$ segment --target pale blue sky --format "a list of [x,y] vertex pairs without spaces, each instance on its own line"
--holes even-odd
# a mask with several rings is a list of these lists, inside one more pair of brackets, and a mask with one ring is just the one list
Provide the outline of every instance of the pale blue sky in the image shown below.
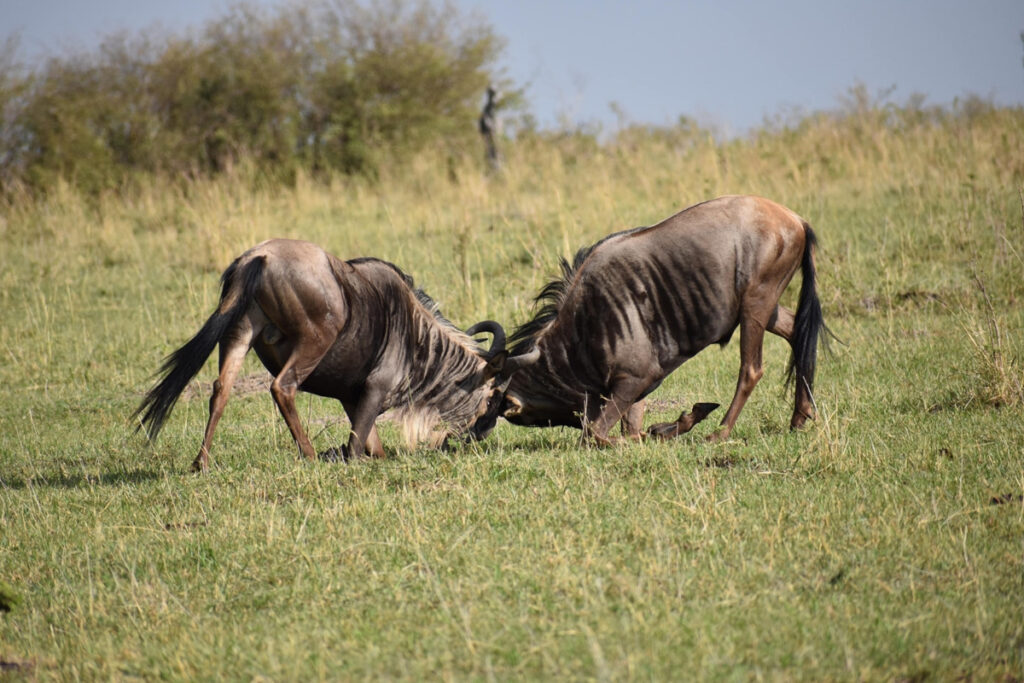
[[[860,81],[873,94],[895,86],[891,99],[904,103],[913,92],[927,95],[926,103],[945,104],[972,92],[1004,104],[1024,104],[1024,0],[860,0],[852,3],[829,0],[781,0],[774,2],[715,0],[685,2],[576,0],[452,0],[458,8],[479,10],[508,42],[503,63],[506,75],[526,86],[532,112],[545,126],[561,121],[615,123],[609,104],[616,101],[632,121],[664,124],[686,115],[734,134],[777,114],[835,108],[850,87]],[[223,14],[229,3],[217,0],[0,0],[0,37],[19,31],[24,56],[59,53],[66,47],[89,47],[111,32],[159,25],[177,32]],[[262,0],[258,4],[277,5],[273,0]]]

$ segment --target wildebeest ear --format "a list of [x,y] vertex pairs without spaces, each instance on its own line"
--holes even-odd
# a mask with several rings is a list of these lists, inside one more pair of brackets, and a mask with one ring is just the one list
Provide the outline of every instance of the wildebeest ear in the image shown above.
[[507,418],[519,415],[522,411],[523,405],[519,400],[512,396],[506,395],[504,398],[503,405],[502,416]]
[[488,380],[502,372],[508,359],[508,351],[503,349],[487,359],[487,363],[484,369],[484,381]]

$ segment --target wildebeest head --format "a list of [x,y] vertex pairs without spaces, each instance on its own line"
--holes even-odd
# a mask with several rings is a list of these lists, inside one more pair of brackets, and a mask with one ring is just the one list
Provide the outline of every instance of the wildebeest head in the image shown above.
[[585,395],[572,382],[563,380],[563,374],[551,365],[555,359],[546,347],[544,332],[557,318],[565,300],[569,285],[592,247],[579,250],[572,263],[564,259],[560,261],[562,274],[545,285],[535,299],[538,309],[533,319],[518,327],[512,335],[507,365],[514,368],[513,372],[503,372],[498,379],[502,398],[492,400],[489,416],[493,423],[499,416],[518,426],[565,426],[580,427],[582,419],[581,407],[585,405]]
[[[392,419],[400,425],[406,443],[411,447],[420,444],[435,448],[446,447],[448,439],[472,438],[477,422],[488,410],[492,396],[497,392],[496,384],[498,375],[504,370],[508,353],[504,346],[505,334],[498,322],[482,321],[463,332],[442,316],[434,303],[420,290],[416,290],[417,299],[433,314],[433,320],[440,322],[440,326],[432,329],[440,330],[441,334],[411,335],[417,340],[411,349],[412,355],[408,362],[409,399],[396,409]],[[471,337],[477,332],[489,332],[495,337],[489,350]],[[445,369],[438,373],[437,367]]]
[[502,399],[496,413],[513,424],[521,426],[562,426],[581,427],[582,414],[578,406],[585,400],[574,388],[556,381],[555,375],[540,362],[542,355],[540,346],[534,346],[528,351],[522,352],[520,347],[515,347],[508,362],[515,363],[520,371],[502,384]]
[[481,440],[487,437],[496,425],[497,419],[503,415],[507,405],[505,393],[513,376],[520,370],[536,361],[539,356],[539,352],[509,358],[509,352],[505,347],[506,336],[502,327],[494,321],[483,321],[468,328],[467,334],[472,335],[482,332],[493,334],[493,338],[490,350],[482,354],[488,362],[487,371],[494,373],[486,389],[486,397],[475,420],[469,428],[468,435],[471,440]]

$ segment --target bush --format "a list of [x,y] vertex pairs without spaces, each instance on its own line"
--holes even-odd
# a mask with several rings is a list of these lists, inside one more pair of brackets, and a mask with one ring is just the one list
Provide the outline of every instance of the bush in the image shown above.
[[243,159],[274,175],[289,174],[300,166],[312,172],[335,171],[369,173],[386,157],[407,155],[433,144],[457,145],[473,134],[481,95],[493,77],[492,68],[503,46],[491,27],[479,19],[462,17],[451,6],[401,0],[364,5],[354,0],[312,0],[267,11],[242,4],[193,35],[112,35],[93,53],[55,57],[29,73],[15,69],[11,43],[0,51],[0,138],[6,151],[0,159],[0,192],[26,185],[32,192],[45,192],[59,177],[90,193],[120,186],[136,172],[190,177],[223,173]]

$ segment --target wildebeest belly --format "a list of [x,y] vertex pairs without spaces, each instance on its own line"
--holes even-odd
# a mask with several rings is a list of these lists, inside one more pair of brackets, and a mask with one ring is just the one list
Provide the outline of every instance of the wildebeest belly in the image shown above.
[[[365,353],[359,353],[356,349],[341,347],[337,344],[319,362],[317,366],[299,386],[302,391],[346,402],[357,402],[364,392],[366,379],[373,365],[373,357]],[[285,338],[270,338],[274,341],[269,344],[265,336],[261,336],[253,343],[253,349],[269,372],[276,377],[279,374],[292,353],[292,344]]]

